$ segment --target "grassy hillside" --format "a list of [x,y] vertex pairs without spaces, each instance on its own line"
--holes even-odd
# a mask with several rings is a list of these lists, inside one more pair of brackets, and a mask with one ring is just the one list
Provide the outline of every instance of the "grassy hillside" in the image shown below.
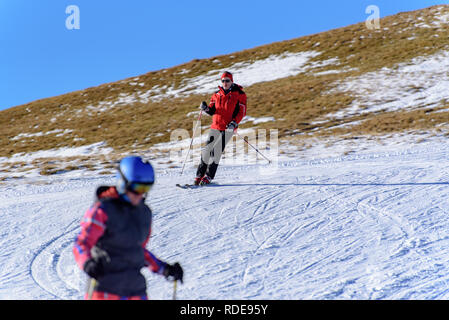
[[[448,130],[446,124],[449,117],[449,100],[427,109],[421,107],[350,114],[339,117],[331,116],[348,108],[357,98],[352,92],[335,90],[345,81],[387,68],[394,70],[401,64],[408,63],[416,58],[430,56],[449,49],[449,4],[412,12],[402,13],[381,19],[381,29],[369,31],[364,22],[335,30],[263,46],[231,54],[193,61],[171,68],[145,74],[140,76],[26,104],[0,112],[0,157],[9,157],[16,154],[66,147],[77,147],[104,141],[114,152],[107,156],[66,158],[62,161],[57,159],[35,160],[34,165],[39,165],[43,174],[50,174],[62,169],[78,168],[81,164],[88,168],[103,164],[107,166],[123,153],[147,151],[154,144],[169,141],[171,131],[178,128],[192,130],[192,122],[196,117],[187,115],[197,109],[201,101],[209,99],[210,94],[182,94],[175,97],[169,96],[169,91],[182,88],[186,80],[204,75],[213,70],[225,70],[239,63],[246,64],[265,59],[274,55],[312,51],[321,53],[309,61],[317,66],[312,72],[306,72],[290,77],[255,84],[245,88],[248,98],[248,115],[255,117],[274,117],[276,121],[255,125],[249,122],[241,127],[278,128],[281,137],[301,145],[301,140],[316,137],[323,138],[339,136],[349,138],[364,135],[382,135],[386,133]],[[328,60],[337,62],[332,64],[319,64]],[[9,166],[26,166],[25,162]],[[146,94],[144,99],[131,99]],[[204,119],[204,126],[211,119]],[[420,87],[409,89],[420,91]],[[5,164],[3,170],[10,170]]]

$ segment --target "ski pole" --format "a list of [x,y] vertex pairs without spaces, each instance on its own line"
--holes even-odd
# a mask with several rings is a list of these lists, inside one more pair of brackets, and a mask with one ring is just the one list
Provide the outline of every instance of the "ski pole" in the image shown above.
[[273,162],[269,159],[258,150],[257,148],[250,144],[246,138],[246,137],[239,136],[241,135],[236,131],[235,130],[236,135],[242,139],[258,153],[262,156],[271,164]]
[[173,300],[176,300],[177,283],[177,280],[174,281],[173,294]]
[[182,176],[184,169],[184,168],[188,157],[190,153],[190,150],[192,146],[196,131],[201,119],[202,115],[202,110],[201,108],[199,115],[198,120],[197,118],[197,123],[194,129],[192,137],[188,151],[185,159],[183,165],[181,173]]
[[88,290],[88,300],[92,300],[93,292],[95,288],[96,284],[96,280],[94,278],[90,278]]

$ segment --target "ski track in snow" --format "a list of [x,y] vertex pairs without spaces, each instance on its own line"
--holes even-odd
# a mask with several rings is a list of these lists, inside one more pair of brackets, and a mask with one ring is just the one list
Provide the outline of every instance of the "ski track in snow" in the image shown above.
[[[184,176],[173,170],[160,174],[147,202],[153,210],[153,232],[149,247],[154,254],[171,263],[179,260],[185,271],[185,283],[177,288],[180,299],[449,299],[449,278],[448,274],[449,244],[448,192],[449,180],[448,147],[436,144],[430,147],[417,147],[392,153],[376,153],[303,161],[280,162],[277,172],[261,174],[261,165],[221,166],[216,178],[218,184],[193,190],[176,188],[174,183],[188,183],[194,175],[194,167],[189,168]],[[0,255],[0,299],[82,299],[86,285],[86,278],[73,259],[72,248],[82,215],[92,203],[94,191],[100,184],[114,184],[114,178],[65,179],[50,177],[49,184],[27,184],[20,182],[0,187],[0,243],[3,249]],[[171,299],[172,285],[161,277],[144,270],[150,299]]]

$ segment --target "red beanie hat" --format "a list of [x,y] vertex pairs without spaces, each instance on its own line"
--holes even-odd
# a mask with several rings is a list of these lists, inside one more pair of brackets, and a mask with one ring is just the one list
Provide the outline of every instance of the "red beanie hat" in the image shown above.
[[233,76],[230,72],[226,71],[222,74],[221,79],[225,78],[229,78],[233,83]]

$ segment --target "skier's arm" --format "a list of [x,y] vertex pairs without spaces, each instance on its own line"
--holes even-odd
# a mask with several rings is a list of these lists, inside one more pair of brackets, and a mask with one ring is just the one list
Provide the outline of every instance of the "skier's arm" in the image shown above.
[[167,278],[175,281],[180,280],[183,284],[183,270],[179,263],[175,263],[173,266],[159,259],[148,250],[145,248],[148,242],[151,234],[151,226],[149,232],[147,239],[143,244],[145,261],[145,262],[151,271],[155,273],[160,274]]
[[146,264],[152,272],[159,274],[163,274],[166,267],[167,267],[167,263],[164,262],[159,259],[153,254],[148,250],[147,251],[146,246],[148,242],[151,235],[151,227],[147,238],[143,245],[145,262]]
[[145,249],[145,254],[144,252],[145,257],[145,261],[150,270],[155,273],[159,274],[163,274],[165,269],[167,265],[168,264],[162,261],[152,254],[149,250]]
[[105,211],[101,208],[99,203],[97,203],[85,213],[81,223],[81,230],[76,239],[75,244],[73,248],[73,252],[77,263],[82,270],[85,262],[91,257],[91,252],[92,247],[94,247],[98,240],[103,234],[105,230],[105,226],[107,219],[107,215]]
[[240,94],[239,97],[237,104],[238,108],[238,112],[233,119],[237,124],[239,124],[241,120],[245,117],[247,108],[247,98],[246,94]]
[[217,95],[213,94],[210,101],[210,104],[209,104],[207,113],[212,116],[213,115],[216,113],[216,100],[215,96]]

